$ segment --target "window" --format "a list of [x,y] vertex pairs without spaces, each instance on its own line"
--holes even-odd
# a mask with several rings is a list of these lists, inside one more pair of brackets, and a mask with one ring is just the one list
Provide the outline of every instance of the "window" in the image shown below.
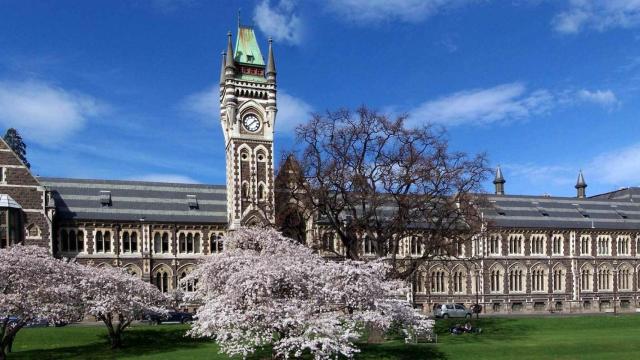
[[531,254],[534,255],[544,255],[545,253],[545,244],[546,236],[544,235],[532,235],[530,239],[531,243]]
[[186,195],[187,203],[190,210],[197,210],[199,207],[198,201],[196,195]]
[[363,240],[363,247],[364,255],[375,255],[375,251],[374,247],[373,242],[369,236],[367,235],[366,234]]
[[611,251],[611,237],[607,235],[599,235],[596,240],[597,246],[597,254],[606,256],[611,254],[610,249]]
[[457,294],[465,293],[466,287],[466,272],[465,272],[461,270],[456,270],[453,274],[453,292]]
[[100,202],[103,207],[110,206],[112,205],[111,192],[109,191],[100,190]]
[[142,276],[142,272],[139,267],[138,267],[135,265],[128,265],[124,267],[126,272],[129,274],[138,278],[141,278]]
[[624,266],[619,269],[618,274],[618,286],[619,290],[627,291],[632,290],[632,285],[633,271],[631,268]]
[[201,253],[201,237],[200,233],[186,232],[181,232],[178,238],[179,240],[179,253],[186,254]]
[[95,245],[95,249],[96,253],[111,253],[111,232],[104,230],[96,230],[94,238]]
[[440,268],[431,272],[431,293],[437,294],[438,293],[446,293],[446,285],[447,280],[445,271]]
[[190,274],[193,269],[194,268],[187,268],[180,273],[180,283],[181,287],[184,292],[192,292],[196,290],[197,288],[197,283],[198,283],[197,279],[193,279],[185,282],[185,278]]
[[491,292],[496,292],[496,293],[504,291],[502,289],[503,282],[502,277],[503,272],[499,269],[495,269],[491,271],[490,276],[490,288]]
[[216,253],[220,253],[224,251],[223,234],[221,233],[217,233],[219,234],[212,233],[210,237],[210,251],[212,254]]
[[580,254],[583,255],[591,255],[591,236],[589,235],[581,235],[580,238]]
[[489,251],[490,255],[500,255],[500,240],[501,240],[500,236],[496,234],[492,234],[489,238]]
[[617,255],[627,256],[630,255],[630,244],[631,240],[630,236],[626,235],[622,235],[617,237]]
[[524,276],[525,272],[522,268],[518,267],[513,267],[509,272],[509,292],[522,292],[524,288],[525,283]]
[[552,238],[552,255],[563,255],[563,251],[564,237],[561,235],[553,235]]
[[509,254],[512,255],[522,255],[523,253],[523,243],[524,239],[522,235],[509,235],[508,239],[509,245]]
[[258,200],[260,201],[264,201],[266,197],[265,192],[265,188],[263,184],[261,182],[258,186]]
[[584,268],[581,272],[581,280],[580,282],[582,291],[589,291],[591,290],[591,286],[593,279],[592,270],[589,268]]
[[249,187],[248,183],[244,182],[242,185],[241,193],[242,199],[248,199],[249,197]]
[[414,284],[414,288],[416,293],[425,293],[425,274],[422,272],[418,272],[415,277]]
[[72,229],[62,229],[60,232],[60,248],[62,252],[85,252],[84,243],[84,233],[82,230]]
[[138,246],[138,236],[136,231],[124,230],[121,235],[122,239],[122,249],[123,253],[136,253],[139,251]]
[[564,291],[565,287],[565,277],[566,271],[565,271],[561,268],[556,268],[553,272],[553,279],[552,277],[553,285],[553,291],[560,292]]
[[531,290],[535,292],[545,292],[547,287],[546,284],[547,279],[546,278],[545,269],[541,266],[537,266],[532,270],[531,275]]
[[169,279],[171,278],[170,271],[167,267],[163,266],[155,272],[155,284],[160,291],[164,293],[166,293],[171,289],[170,287],[171,285]]
[[156,232],[153,239],[154,247],[153,245],[154,253],[159,254],[165,254],[169,253],[169,234],[166,232]]
[[421,244],[422,242],[420,237],[416,236],[412,236],[410,240],[410,247],[411,255],[414,256],[420,256],[421,254]]
[[598,275],[597,280],[598,290],[601,291],[610,291],[612,288],[612,272],[609,268],[602,266],[604,267],[599,268],[598,270],[597,277]]

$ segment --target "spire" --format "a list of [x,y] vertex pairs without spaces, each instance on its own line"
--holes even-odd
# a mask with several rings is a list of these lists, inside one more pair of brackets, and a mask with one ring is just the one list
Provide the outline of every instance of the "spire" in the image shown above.
[[226,54],[227,54],[226,59],[226,67],[228,73],[228,69],[230,69],[235,70],[235,66],[233,56],[232,38],[232,34],[229,30],[228,35],[228,42]]
[[272,40],[271,36],[268,40],[269,47],[268,50],[268,59],[266,68],[266,72],[267,80],[274,83],[275,79],[276,72],[274,56],[272,46]]
[[495,184],[495,194],[498,195],[504,195],[504,185],[506,181],[503,176],[500,166],[496,167],[495,178],[493,181],[494,186]]
[[586,189],[587,185],[584,179],[582,171],[580,170],[578,178],[575,187],[577,190],[577,197],[580,198],[586,198]]
[[220,83],[221,85],[224,84],[225,80],[225,73],[226,57],[226,53],[224,52],[222,52],[222,57],[220,75]]

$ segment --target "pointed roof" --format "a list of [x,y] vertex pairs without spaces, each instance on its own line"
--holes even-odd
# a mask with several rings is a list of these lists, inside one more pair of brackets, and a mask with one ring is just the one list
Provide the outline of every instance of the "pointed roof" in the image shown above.
[[233,60],[241,64],[260,66],[265,66],[264,60],[257,42],[256,36],[253,28],[248,26],[241,25],[238,29],[238,32]]
[[224,52],[222,52],[222,57],[220,75],[220,84],[224,84],[225,80],[225,71],[226,57],[226,53]]
[[273,51],[272,46],[272,38],[269,38],[268,42],[269,46],[268,51],[268,59],[266,71],[266,75],[271,73],[276,74],[275,63]]
[[580,170],[575,188],[586,188],[587,186],[587,185],[584,179],[582,171]]
[[[233,54],[232,41],[232,35],[230,31],[229,31],[227,35],[228,35],[228,42],[226,54]],[[229,68],[235,68],[235,63],[234,65],[233,57],[229,56],[226,56],[226,67]]]
[[494,185],[495,184],[501,183],[504,184],[506,181],[503,176],[500,165],[496,169],[495,175],[495,179],[493,181]]

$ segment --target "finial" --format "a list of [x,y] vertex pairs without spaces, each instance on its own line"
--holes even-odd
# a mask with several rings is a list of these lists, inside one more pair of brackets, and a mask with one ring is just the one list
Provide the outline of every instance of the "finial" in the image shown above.
[[232,37],[232,34],[230,30],[228,33],[228,41],[226,53],[227,54],[226,59],[226,68],[236,69],[235,68],[233,56]]
[[268,42],[268,58],[267,62],[266,71],[267,80],[271,83],[275,83],[276,74],[276,70],[273,50],[272,45],[273,41],[271,37],[269,37]]
[[226,57],[226,52],[222,51],[221,53],[222,57],[220,75],[220,83],[221,85],[224,84],[225,80],[225,75]]
[[506,181],[503,176],[501,169],[502,168],[498,165],[496,169],[495,176],[493,183],[495,186],[495,194],[498,195],[504,195],[504,185]]
[[238,8],[238,13],[237,17],[238,23],[238,29],[241,25],[241,8]]
[[584,179],[583,175],[582,170],[580,170],[575,188],[577,189],[577,197],[580,198],[585,198],[586,196],[586,189],[587,185]]

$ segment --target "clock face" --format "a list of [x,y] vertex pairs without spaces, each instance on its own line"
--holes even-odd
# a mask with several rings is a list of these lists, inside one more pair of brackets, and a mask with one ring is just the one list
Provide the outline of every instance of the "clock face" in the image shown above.
[[260,127],[260,121],[256,115],[252,114],[247,114],[249,115],[244,116],[242,123],[244,127],[247,131],[254,132],[258,131]]

